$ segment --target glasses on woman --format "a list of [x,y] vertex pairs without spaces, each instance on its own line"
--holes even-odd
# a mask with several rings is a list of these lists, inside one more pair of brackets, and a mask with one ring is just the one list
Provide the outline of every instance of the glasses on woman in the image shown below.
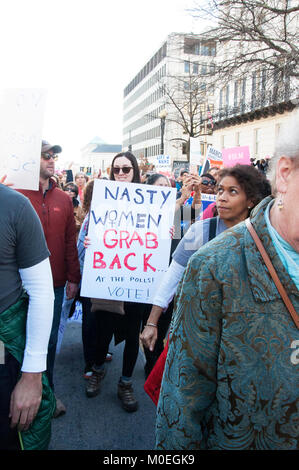
[[204,180],[200,183],[206,186],[210,185],[211,186],[215,186],[216,184],[216,182],[212,180]]
[[120,172],[121,169],[124,174],[128,174],[133,168],[134,167],[125,166],[123,167],[114,167],[113,169],[113,173],[118,175]]
[[75,189],[73,188],[66,188],[65,191],[70,192],[75,192]]
[[55,161],[57,161],[58,157],[58,155],[54,155],[49,153],[42,153],[41,155],[44,160],[50,160],[51,158]]

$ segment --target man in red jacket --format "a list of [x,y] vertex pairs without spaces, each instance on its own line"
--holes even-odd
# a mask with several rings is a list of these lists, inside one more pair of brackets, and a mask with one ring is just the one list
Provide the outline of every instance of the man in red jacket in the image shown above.
[[[55,162],[58,153],[62,151],[61,147],[57,145],[50,145],[47,141],[42,141],[40,168],[40,182],[38,191],[26,190],[18,190],[29,198],[41,221],[50,254],[50,261],[54,285],[55,300],[53,321],[48,350],[47,367],[47,373],[51,387],[54,389],[53,378],[53,374],[58,334],[64,291],[65,286],[67,299],[74,298],[77,292],[80,279],[80,271],[76,241],[76,228],[74,219],[72,202],[68,195],[61,190],[51,178],[54,174],[55,168]],[[65,408],[60,401],[57,400],[57,409],[56,416],[65,412]]]

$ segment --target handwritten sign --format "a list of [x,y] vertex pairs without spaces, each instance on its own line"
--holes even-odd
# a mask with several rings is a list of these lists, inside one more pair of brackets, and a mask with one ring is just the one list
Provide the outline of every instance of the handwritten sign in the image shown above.
[[198,138],[194,138],[190,137],[190,165],[194,166],[199,165],[197,166],[202,165],[203,157],[203,155],[201,153],[201,142]]
[[216,167],[221,168],[223,165],[222,152],[218,150],[211,146],[209,146],[207,152],[204,162],[202,166],[200,174],[208,173],[210,168],[212,167]]
[[174,176],[176,179],[179,175],[181,170],[185,170],[188,172],[189,172],[190,166],[189,162],[179,161],[173,161],[172,168],[173,174],[174,172]]
[[211,204],[216,202],[216,195],[212,194],[206,194],[202,193],[201,196],[201,204],[202,202],[201,209],[201,213]]
[[171,162],[170,161],[170,156],[168,155],[159,155],[156,157],[156,161],[155,163],[156,169],[166,168],[169,169],[170,167]]
[[224,166],[226,167],[230,167],[235,165],[238,164],[250,165],[250,151],[248,146],[240,146],[238,147],[230,148],[222,150],[223,162]]
[[15,189],[25,189],[38,190],[39,186],[40,159],[41,147],[43,118],[44,114],[46,94],[45,90],[37,89],[9,89],[1,91],[0,100],[0,153],[1,157],[0,168],[0,176],[7,174],[7,181],[12,182]]
[[95,180],[92,200],[88,235],[92,243],[86,251],[82,279],[81,295],[87,297],[127,301],[142,303],[151,303],[162,276],[168,268],[171,242],[169,231],[173,223],[176,198],[176,189],[172,188],[132,183],[127,185],[116,181],[100,180]]
[[218,150],[211,146],[208,147],[207,156],[208,160],[209,159],[211,167],[212,166],[216,166],[220,168],[223,164],[222,152]]

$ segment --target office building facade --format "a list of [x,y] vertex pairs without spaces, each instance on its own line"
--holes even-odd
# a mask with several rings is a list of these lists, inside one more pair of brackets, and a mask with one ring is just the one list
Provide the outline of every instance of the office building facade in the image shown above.
[[171,162],[178,161],[186,161],[188,156],[188,143],[190,135],[202,139],[204,152],[204,144],[207,145],[207,135],[203,136],[204,130],[207,126],[206,114],[207,104],[213,111],[213,88],[210,84],[216,53],[216,46],[206,41],[202,41],[200,35],[177,33],[171,33],[158,50],[124,89],[123,120],[123,149],[132,151],[139,160],[145,156],[150,163],[155,163],[158,155],[169,155]]

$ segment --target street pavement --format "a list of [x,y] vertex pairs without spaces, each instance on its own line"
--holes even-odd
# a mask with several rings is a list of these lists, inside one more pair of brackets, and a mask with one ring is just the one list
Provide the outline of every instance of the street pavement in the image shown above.
[[139,408],[137,412],[129,413],[122,409],[120,402],[117,396],[117,384],[121,374],[122,362],[123,342],[115,347],[113,338],[109,349],[113,354],[113,359],[110,363],[106,363],[107,373],[102,383],[102,388],[100,394],[93,398],[87,398],[85,394],[85,387],[86,381],[83,377],[84,363],[81,336],[81,323],[69,322],[67,326],[60,352],[56,357],[54,376],[55,392],[56,396],[62,400],[67,409],[66,414],[58,418],[52,420],[52,435],[49,450],[152,450],[154,446],[154,435],[156,408],[152,401],[144,391],[144,356],[142,351],[140,350],[133,377],[135,395],[139,402]]

